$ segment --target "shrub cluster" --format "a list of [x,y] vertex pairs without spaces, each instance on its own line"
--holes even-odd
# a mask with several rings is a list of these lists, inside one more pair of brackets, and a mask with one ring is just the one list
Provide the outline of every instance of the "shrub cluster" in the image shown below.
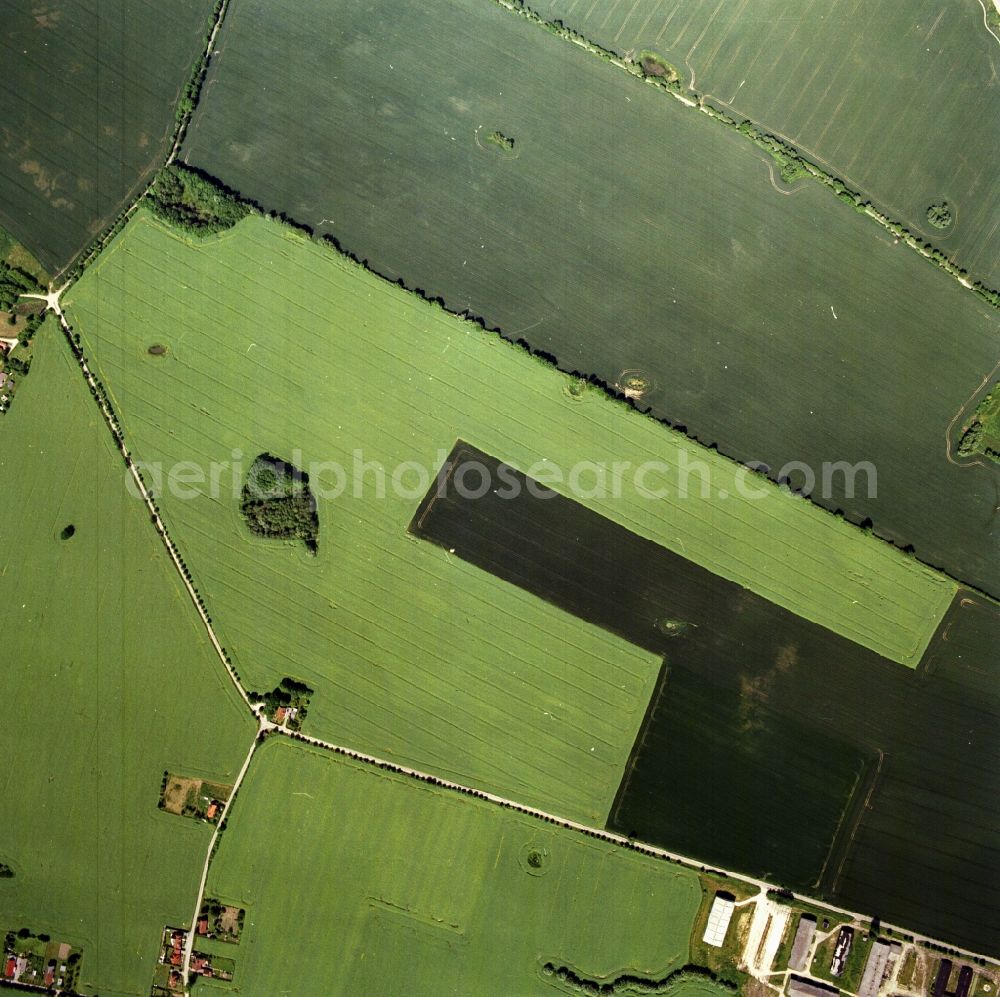
[[487,137],[487,141],[498,146],[505,151],[512,151],[514,147],[514,139],[503,134],[502,132],[495,130],[490,133]]
[[[970,457],[981,454],[1000,462],[1000,453],[991,444],[991,437],[1000,427],[993,428],[994,421],[1000,416],[999,410],[997,417],[993,415],[994,409],[1000,410],[1000,399],[996,397],[1000,387],[994,387],[977,408],[972,420],[959,441],[957,452],[960,457]],[[987,423],[991,426],[988,432]]]
[[637,61],[644,77],[658,77],[670,84],[679,80],[679,74],[675,67],[673,66],[657,53],[648,50],[640,53]]
[[927,210],[927,218],[929,223],[936,228],[941,229],[945,229],[952,223],[953,215],[950,205],[945,201],[930,205]]

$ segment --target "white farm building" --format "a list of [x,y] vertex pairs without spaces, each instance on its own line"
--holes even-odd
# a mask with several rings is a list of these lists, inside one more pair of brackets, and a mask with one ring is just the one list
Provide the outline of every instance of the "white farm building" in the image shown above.
[[727,893],[717,893],[712,904],[703,938],[706,944],[716,947],[722,947],[735,907],[735,899]]

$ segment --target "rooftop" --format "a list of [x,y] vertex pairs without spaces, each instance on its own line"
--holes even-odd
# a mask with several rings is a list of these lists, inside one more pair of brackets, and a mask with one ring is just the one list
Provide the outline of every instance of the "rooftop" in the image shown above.
[[712,904],[703,938],[706,944],[716,947],[722,947],[735,907],[735,900],[730,894],[717,893]]

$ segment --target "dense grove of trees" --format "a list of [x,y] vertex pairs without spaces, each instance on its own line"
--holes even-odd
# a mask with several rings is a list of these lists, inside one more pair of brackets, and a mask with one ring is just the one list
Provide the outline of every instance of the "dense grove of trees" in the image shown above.
[[268,454],[261,454],[251,467],[242,493],[241,510],[251,531],[264,537],[301,539],[314,555],[318,548],[319,523],[315,500],[308,486],[308,476],[285,462]]
[[187,230],[201,234],[215,233],[230,228],[250,212],[250,207],[233,192],[206,175],[175,162],[163,168],[157,176],[148,193],[148,201],[155,213],[166,220]]
[[275,538],[295,538],[303,540],[313,553],[317,548],[318,525],[315,509],[310,497],[301,494],[291,496],[260,501],[243,501],[242,510],[249,528],[258,535]]
[[953,215],[950,205],[945,201],[928,206],[927,213],[927,218],[929,223],[936,228],[941,229],[945,229],[952,223]]

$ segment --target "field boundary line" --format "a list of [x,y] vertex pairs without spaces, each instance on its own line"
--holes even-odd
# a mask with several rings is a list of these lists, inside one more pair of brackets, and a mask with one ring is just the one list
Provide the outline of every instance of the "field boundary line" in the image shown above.
[[214,49],[215,42],[229,6],[230,0],[218,0],[213,16],[213,23],[204,49],[195,64],[195,68],[185,88],[187,92],[185,99],[189,100],[190,106],[185,109],[178,120],[173,143],[164,165],[174,163],[198,104]]

